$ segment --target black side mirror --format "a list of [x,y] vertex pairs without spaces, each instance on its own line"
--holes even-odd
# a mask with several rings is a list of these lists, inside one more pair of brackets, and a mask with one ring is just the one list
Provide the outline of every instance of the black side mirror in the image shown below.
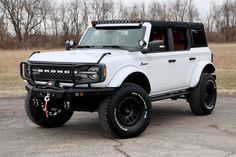
[[145,40],[142,39],[138,41],[138,45],[142,48],[144,48],[147,44]]
[[150,42],[149,41],[148,48],[150,51],[165,51],[166,49],[166,47],[163,40],[154,40]]
[[66,50],[70,50],[72,48],[76,48],[77,43],[73,40],[67,40],[65,43],[65,48]]

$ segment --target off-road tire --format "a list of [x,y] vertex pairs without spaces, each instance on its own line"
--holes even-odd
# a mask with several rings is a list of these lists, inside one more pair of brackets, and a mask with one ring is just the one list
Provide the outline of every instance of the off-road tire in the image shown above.
[[217,89],[215,79],[211,74],[207,73],[202,73],[200,78],[199,82],[196,87],[191,89],[190,92],[190,97],[189,104],[190,102],[190,107],[193,113],[197,115],[206,115],[211,114],[215,107],[217,95]]
[[152,107],[151,106],[151,102],[146,91],[138,85],[130,83],[124,83],[116,90],[112,96],[104,99],[99,106],[98,110],[100,122],[105,131],[111,135],[115,137],[122,138],[132,138],[137,136],[141,134],[147,127],[150,121]]
[[71,118],[73,114],[73,110],[62,110],[61,113],[54,117],[49,117],[48,119],[40,106],[39,107],[35,107],[33,104],[33,97],[29,94],[28,93],[25,99],[25,110],[27,115],[32,122],[39,126],[47,128],[59,127],[63,125]]

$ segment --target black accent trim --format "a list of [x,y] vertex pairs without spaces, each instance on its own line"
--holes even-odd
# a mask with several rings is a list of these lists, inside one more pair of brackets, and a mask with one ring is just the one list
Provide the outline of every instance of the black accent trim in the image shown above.
[[190,57],[189,60],[191,61],[196,60],[196,57]]
[[39,51],[34,51],[28,58],[28,59],[34,55],[34,54],[39,53],[41,52]]
[[111,55],[111,52],[106,53],[102,54],[102,55],[97,62],[97,64],[99,64],[103,58],[107,55]]
[[73,99],[78,99],[91,97],[104,96],[111,96],[114,92],[115,88],[77,88],[59,89],[53,89],[45,88],[35,87],[27,83],[25,86],[26,90],[31,94],[36,97],[41,97],[46,96],[44,95],[48,93],[52,95],[53,95],[54,98]]
[[169,63],[173,63],[176,62],[176,59],[172,59],[168,60]]
[[186,95],[190,93],[189,91],[175,91],[177,92],[172,92],[163,94],[153,95],[155,96],[150,96],[150,100],[152,101],[156,101],[165,99],[179,97],[183,95]]
[[167,30],[167,36],[168,40],[167,38],[168,42],[169,51],[175,51],[174,44],[173,36],[172,31],[171,27],[170,29],[169,27]]
[[187,37],[187,41],[188,45],[187,46],[187,50],[190,50],[192,46],[192,41],[190,29],[187,29],[186,32]]

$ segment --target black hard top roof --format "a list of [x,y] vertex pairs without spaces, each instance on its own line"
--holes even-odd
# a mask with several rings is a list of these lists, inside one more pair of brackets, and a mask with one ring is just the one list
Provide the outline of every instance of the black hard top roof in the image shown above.
[[166,21],[156,21],[150,20],[146,20],[141,22],[149,22],[153,25],[151,26],[157,27],[164,28],[162,27],[175,28],[188,28],[199,29],[203,29],[204,27],[205,26],[201,23],[186,22],[182,22]]

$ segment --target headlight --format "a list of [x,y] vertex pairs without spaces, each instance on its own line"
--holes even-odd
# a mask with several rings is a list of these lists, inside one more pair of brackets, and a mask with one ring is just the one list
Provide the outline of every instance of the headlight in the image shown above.
[[88,66],[86,65],[79,68],[74,69],[75,79],[76,80],[80,81],[80,83],[95,83],[104,81],[106,76],[106,66],[103,64],[99,64],[101,65],[94,65]]
[[88,71],[88,72],[92,72],[89,74],[88,73],[89,78],[93,80],[95,80],[99,79],[99,74],[98,76],[99,68],[97,66],[93,66],[89,68]]

